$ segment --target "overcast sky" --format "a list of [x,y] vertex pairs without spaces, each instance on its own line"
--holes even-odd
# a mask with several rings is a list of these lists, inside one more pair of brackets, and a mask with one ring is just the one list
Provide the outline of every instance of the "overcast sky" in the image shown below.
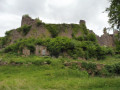
[[48,23],[79,23],[79,20],[85,20],[88,28],[89,29],[93,30],[96,34],[100,35],[103,33],[102,31],[104,27],[109,27],[107,13],[102,13],[106,10],[104,9],[109,6],[109,4],[108,0],[0,0],[0,36],[4,36],[4,34],[6,31],[20,27],[21,23],[22,15],[27,14],[33,18],[35,18],[39,17],[43,22]]

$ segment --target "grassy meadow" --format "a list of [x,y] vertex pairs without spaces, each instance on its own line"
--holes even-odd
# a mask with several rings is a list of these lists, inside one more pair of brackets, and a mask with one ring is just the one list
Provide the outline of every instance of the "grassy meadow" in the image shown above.
[[[74,60],[66,58],[57,58],[59,59],[48,57],[41,57],[35,56],[23,57],[11,54],[0,54],[0,60],[6,62],[14,62],[14,61],[19,63],[21,62],[25,64],[19,65],[1,65],[0,68],[0,90],[120,90],[120,78],[118,75],[114,76],[106,77],[101,77],[95,76],[93,77],[88,74],[87,71],[79,70],[80,69],[66,67],[64,64],[65,62],[80,61],[80,62],[83,60]],[[110,56],[103,60],[98,61],[94,60],[90,60],[85,62],[91,62],[105,64],[112,64],[120,62],[120,57],[118,56],[110,57]],[[41,64],[42,61],[47,61],[50,63],[48,64]],[[34,63],[35,64],[31,64],[31,62],[35,62]],[[36,60],[38,62],[36,63],[35,63]],[[39,61],[40,64],[38,64]]]

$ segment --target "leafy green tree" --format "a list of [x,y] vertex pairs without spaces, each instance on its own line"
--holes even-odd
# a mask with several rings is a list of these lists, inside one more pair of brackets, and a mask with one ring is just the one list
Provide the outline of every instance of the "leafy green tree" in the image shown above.
[[112,26],[112,28],[117,27],[117,29],[120,29],[120,0],[110,0],[110,4],[109,8],[106,9],[107,12],[108,10],[109,22]]

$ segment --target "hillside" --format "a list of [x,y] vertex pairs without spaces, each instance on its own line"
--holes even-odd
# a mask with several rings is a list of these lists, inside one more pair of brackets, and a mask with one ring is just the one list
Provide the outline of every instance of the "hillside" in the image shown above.
[[[4,38],[8,41],[2,45],[4,48],[4,45],[10,44],[14,43],[14,41],[19,39],[26,38],[31,38],[29,37],[36,38],[48,38],[46,37],[54,38],[58,36],[61,37],[66,37],[71,38],[88,35],[88,34],[93,33],[94,35],[94,32],[93,31],[88,29],[86,26],[86,22],[84,20],[80,20],[79,24],[64,24],[66,23],[62,24],[46,24],[42,22],[42,21],[38,19],[40,18],[33,19],[29,16],[28,15],[24,15],[22,18],[21,25],[21,27],[16,29],[11,30],[7,32],[6,31],[6,36]],[[105,31],[104,30],[104,35],[103,35],[100,37],[96,35],[95,35],[97,38],[97,42],[98,40],[99,45],[106,46],[112,46],[116,45],[114,43],[114,35],[118,33],[117,31],[114,31],[114,34],[109,34]]]
[[120,88],[120,43],[118,35],[118,31],[114,31],[114,34],[111,35],[107,33],[107,29],[104,27],[104,34],[100,37],[86,27],[86,22],[81,19],[79,24],[46,24],[37,18],[33,20],[29,15],[24,15],[22,18],[21,27],[13,30],[7,31],[5,37],[0,37],[0,90],[37,90],[119,90]]
[[[95,34],[92,30],[90,30],[86,27],[86,23],[84,20],[80,20],[80,23],[78,24],[46,24],[42,22],[39,18],[33,19],[29,16],[28,15],[24,15],[22,18],[21,27],[17,28],[18,29],[11,30],[6,32],[6,36],[1,38],[0,40],[0,44],[1,50],[7,53],[9,52],[21,54],[28,56],[32,54],[34,54],[38,56],[52,56],[59,57],[57,56],[67,57],[78,58],[82,59],[97,58],[97,59],[106,57],[104,55],[110,55],[114,53],[111,48],[115,48],[116,44],[115,43],[116,38],[114,37],[117,35],[118,31],[114,31],[114,34],[112,35],[108,34],[106,28],[104,30],[104,35],[103,35],[100,37],[96,35]],[[101,54],[99,54],[101,53],[96,51],[100,51],[104,53]],[[91,51],[92,49],[92,53]]]

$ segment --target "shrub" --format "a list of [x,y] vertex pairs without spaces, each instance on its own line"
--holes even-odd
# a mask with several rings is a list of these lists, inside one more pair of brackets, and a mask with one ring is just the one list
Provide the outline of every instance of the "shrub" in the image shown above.
[[80,29],[82,30],[83,34],[87,35],[88,34],[88,30],[85,24],[80,24]]
[[6,53],[9,52],[16,52],[17,54],[18,51],[22,51],[24,47],[26,47],[33,53],[35,50],[35,46],[34,48],[35,44],[35,39],[34,38],[30,38],[28,39],[22,39],[21,41],[21,39],[17,41],[16,42],[16,43],[10,45],[5,48],[4,50]]
[[1,37],[0,44],[1,47],[4,47],[5,44],[7,44],[7,38],[5,37]]
[[73,47],[75,48],[70,50],[70,49],[66,52],[72,57],[74,58],[72,59],[77,59],[79,57],[84,57],[84,53],[85,54],[83,50],[82,49],[82,48]]
[[120,74],[120,63],[116,63],[118,64],[109,65],[105,65],[104,69],[106,69],[110,76],[111,75],[116,74]]
[[105,65],[105,68],[108,72],[113,74],[114,72],[115,74],[115,69],[114,65]]
[[96,37],[94,33],[90,33],[89,35],[88,33],[87,39],[88,37],[88,41],[97,42],[97,41]]
[[117,74],[120,74],[120,63],[118,63],[114,65],[115,69],[115,73]]
[[95,34],[91,33],[90,34],[82,36],[76,37],[75,38],[76,40],[83,41],[88,41],[95,42],[96,44],[97,40]]
[[17,29],[18,32],[22,32],[22,33],[24,36],[27,35],[27,34],[30,30],[32,26],[28,25],[25,25]]
[[66,53],[72,57],[72,58],[77,59],[79,57],[85,58],[87,59],[92,58],[103,59],[107,56],[105,55],[112,55],[113,51],[112,49],[106,47],[102,47],[95,43],[96,42],[86,41],[79,41],[67,38],[68,37],[55,37],[57,38],[53,38],[39,39],[41,38],[36,39],[32,38],[26,39],[22,39],[15,41],[15,43],[6,47],[5,50],[5,52],[15,52],[22,51],[24,47],[27,47],[33,54],[35,50],[35,45],[41,45],[46,46],[51,55],[52,57],[52,55],[58,57],[59,55],[60,54],[64,52],[68,52]]
[[36,18],[35,20],[38,27],[43,23],[41,22],[43,21],[39,20],[39,18]]
[[80,29],[80,25],[76,24],[71,24],[71,28],[72,28],[74,34],[76,34]]
[[48,64],[51,64],[52,63],[51,60],[46,60],[47,65]]
[[23,17],[27,17],[31,18],[28,14],[24,14],[26,15],[23,15]]
[[88,64],[86,62],[82,62],[81,65],[81,67],[87,69],[88,71],[89,67],[88,69]]
[[72,69],[77,70],[75,69],[80,69],[78,65],[76,64],[78,63],[71,63],[73,64],[69,67]]
[[5,34],[5,36],[9,36],[13,30],[9,30],[11,31],[7,31]]
[[35,60],[37,61],[33,61],[32,64],[37,65],[43,65],[44,63],[44,61],[42,60]]
[[111,75],[106,68],[101,69],[99,72],[98,70],[98,75],[103,76],[111,76]]
[[92,63],[90,63],[82,62],[82,68],[85,68],[87,70],[92,70],[92,71],[96,70],[96,64]]
[[58,38],[50,39],[48,41],[47,45],[49,52],[50,50],[51,55],[53,55],[57,57],[58,57],[61,52],[65,51],[71,47],[71,39],[67,38],[57,37]]
[[45,24],[45,26],[51,34],[53,38],[57,37],[61,29],[60,29],[59,25],[55,24]]
[[19,48],[17,45],[18,44],[13,44],[8,46],[4,49],[5,54],[6,53],[11,52],[16,52],[16,54]]
[[97,55],[97,59],[100,60],[101,59],[105,59],[106,55],[106,48],[104,47],[97,46],[96,51]]
[[106,47],[106,55],[114,55],[115,53],[113,49],[113,48]]

